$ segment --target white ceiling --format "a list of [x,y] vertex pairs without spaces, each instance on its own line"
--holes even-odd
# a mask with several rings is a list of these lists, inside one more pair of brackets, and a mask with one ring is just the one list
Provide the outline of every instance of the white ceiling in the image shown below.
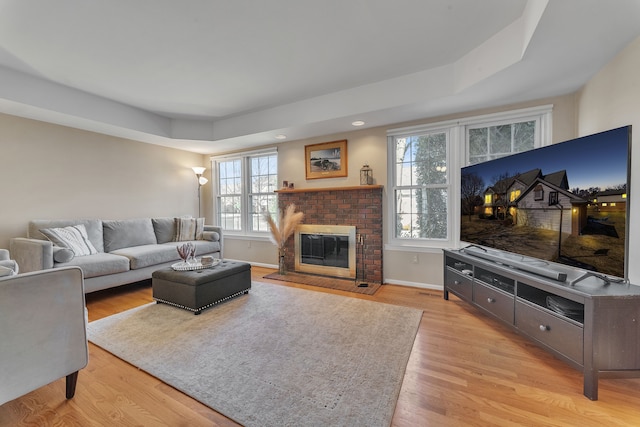
[[0,111],[7,113],[201,153],[215,153],[276,143],[275,135],[283,134],[292,140],[352,130],[351,121],[364,120],[367,126],[380,126],[416,119],[574,92],[626,45],[640,35],[640,0],[375,0],[118,0],[102,1],[68,0],[46,1],[0,0]]

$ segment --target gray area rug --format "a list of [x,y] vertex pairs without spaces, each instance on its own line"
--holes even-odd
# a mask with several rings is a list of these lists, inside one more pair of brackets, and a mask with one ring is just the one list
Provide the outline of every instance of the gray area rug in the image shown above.
[[88,340],[245,426],[390,426],[409,356],[423,313],[419,310],[311,291],[257,282],[253,282],[249,293],[204,311],[199,316],[171,306],[153,303],[92,322],[88,326]]

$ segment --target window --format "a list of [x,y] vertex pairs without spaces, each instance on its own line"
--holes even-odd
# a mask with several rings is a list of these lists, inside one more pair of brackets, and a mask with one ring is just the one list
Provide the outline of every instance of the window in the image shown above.
[[242,164],[241,159],[235,159],[231,160],[218,162],[218,190],[217,203],[218,223],[224,230],[241,230],[242,194]]
[[519,189],[515,189],[510,192],[510,199],[509,197],[510,202],[514,202],[519,196],[520,198],[521,190]]
[[467,127],[468,156],[469,164],[474,164],[494,159],[518,152],[529,150],[535,148],[536,126],[536,120],[529,120],[520,122],[486,126],[487,125],[473,125]]
[[448,199],[450,191],[449,187],[448,158],[448,132],[435,131],[403,136],[393,137],[395,168],[393,187],[396,224],[395,222],[396,238],[427,239],[446,239],[448,235]]
[[[413,127],[388,130],[388,179],[389,196],[388,211],[389,218],[394,218],[393,223],[389,228],[388,247],[432,247],[436,248],[456,246],[461,212],[469,211],[468,203],[462,203],[459,169],[464,166],[547,145],[551,139],[551,106],[538,107],[495,114],[460,119]],[[498,197],[485,193],[484,200],[486,205],[496,204]],[[516,190],[508,196],[513,201],[520,196],[522,190]]]
[[539,185],[536,186],[534,190],[534,200],[538,201],[543,200],[544,200],[544,193],[543,186],[539,184]]
[[273,215],[278,212],[276,189],[278,181],[277,176],[277,155],[268,155],[249,157],[250,165],[249,180],[250,186],[248,207],[250,208],[249,215],[250,221],[250,231],[254,231],[265,232],[269,231],[268,224],[264,219],[263,214],[267,212]]
[[268,212],[273,215],[277,213],[277,197],[275,192],[278,183],[277,172],[277,151],[270,151],[263,152],[254,152],[216,158],[212,158],[212,166],[216,174],[215,197],[215,217],[218,225],[226,231],[248,234],[255,233],[268,232],[268,226],[263,217],[263,212]]

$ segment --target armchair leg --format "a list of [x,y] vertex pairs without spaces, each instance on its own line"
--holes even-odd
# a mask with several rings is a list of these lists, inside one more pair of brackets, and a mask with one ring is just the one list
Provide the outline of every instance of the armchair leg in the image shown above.
[[76,385],[79,371],[77,371],[73,373],[66,376],[66,398],[69,399],[73,398],[75,393]]

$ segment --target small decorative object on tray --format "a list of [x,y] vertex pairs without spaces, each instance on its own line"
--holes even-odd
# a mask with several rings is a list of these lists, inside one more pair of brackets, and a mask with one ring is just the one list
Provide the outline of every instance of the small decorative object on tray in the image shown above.
[[194,243],[188,242],[177,247],[177,251],[179,255],[183,262],[187,264],[195,262],[195,251],[196,249]]
[[208,267],[212,266],[214,264],[214,260],[213,256],[212,256],[204,255],[206,256],[202,256],[200,261],[203,266]]

